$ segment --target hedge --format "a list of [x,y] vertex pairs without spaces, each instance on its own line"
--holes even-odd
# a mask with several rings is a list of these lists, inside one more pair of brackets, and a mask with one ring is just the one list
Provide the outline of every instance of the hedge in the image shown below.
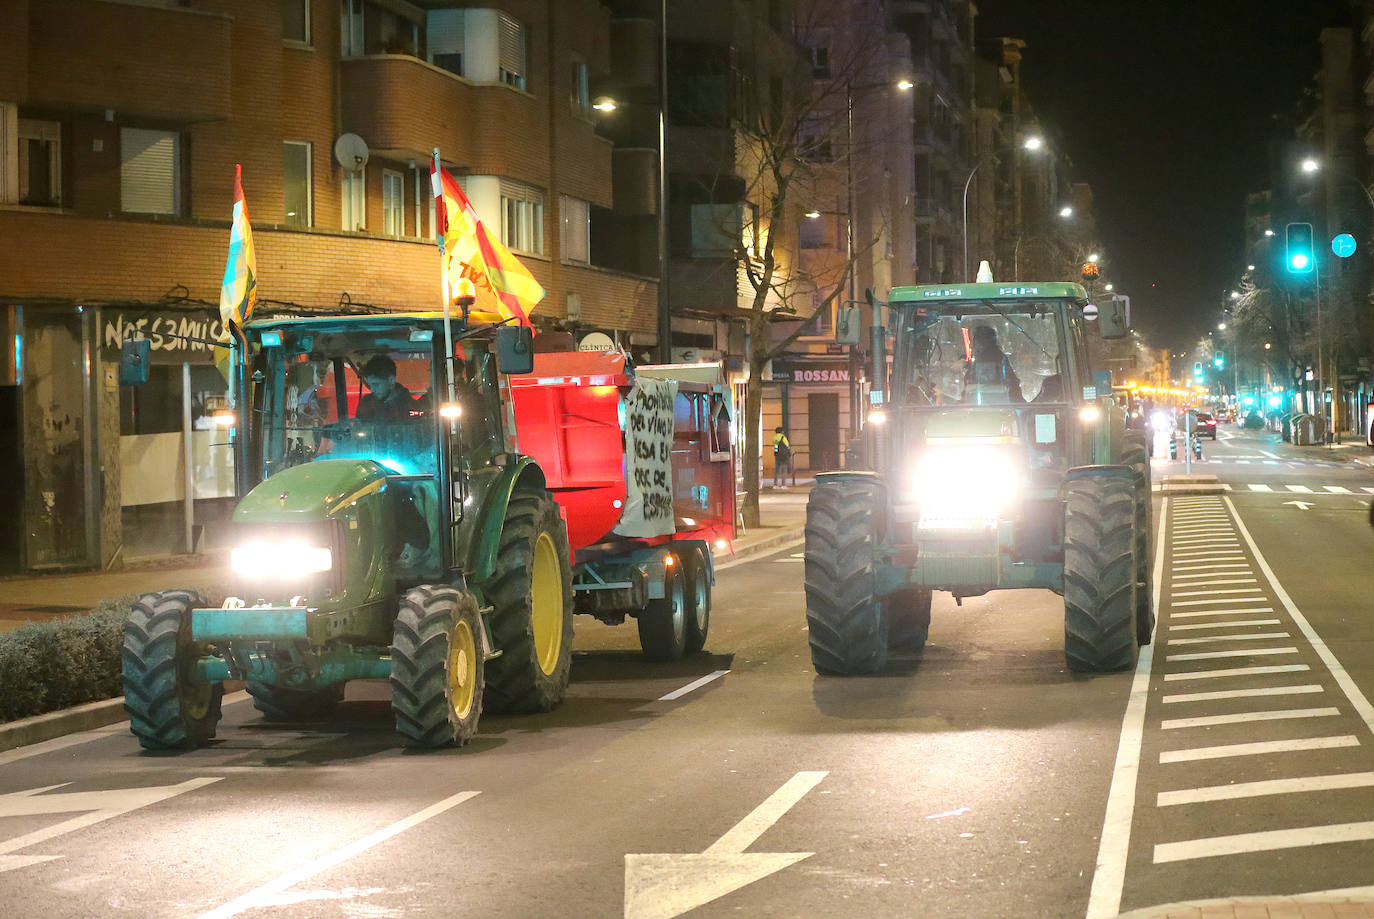
[[0,722],[15,720],[89,702],[121,696],[121,657],[124,623],[135,599],[130,596],[102,602],[92,613],[50,622],[32,623],[0,636]]

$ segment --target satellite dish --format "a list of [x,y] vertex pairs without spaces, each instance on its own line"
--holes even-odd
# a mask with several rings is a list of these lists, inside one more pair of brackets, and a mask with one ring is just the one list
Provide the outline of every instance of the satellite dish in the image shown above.
[[341,167],[348,171],[353,172],[361,170],[368,161],[370,151],[366,143],[359,135],[352,133],[346,133],[339,136],[334,145],[334,155]]

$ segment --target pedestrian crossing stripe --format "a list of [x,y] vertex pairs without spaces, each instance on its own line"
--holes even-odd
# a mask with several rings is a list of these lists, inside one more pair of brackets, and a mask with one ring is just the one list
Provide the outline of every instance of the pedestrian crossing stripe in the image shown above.
[[[1292,493],[1309,494],[1318,493],[1314,487],[1296,484],[1273,486],[1257,483],[1250,483],[1246,486],[1251,492],[1269,493],[1281,488]],[[1323,492],[1337,495],[1374,494],[1374,486],[1360,486],[1350,487],[1335,485],[1324,485],[1319,487]]]

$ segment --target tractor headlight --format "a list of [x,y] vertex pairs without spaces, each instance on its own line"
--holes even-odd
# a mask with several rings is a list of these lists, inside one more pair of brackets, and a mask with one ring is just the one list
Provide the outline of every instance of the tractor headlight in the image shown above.
[[234,547],[231,553],[231,569],[236,574],[257,579],[269,579],[273,580],[291,578],[329,571],[333,568],[333,553],[329,547],[311,545],[300,541],[277,542],[254,541]]
[[999,449],[979,448],[961,449],[943,447],[929,449],[921,456],[911,473],[909,491],[919,504],[922,526],[965,525],[982,526],[994,520],[1014,502],[1019,492],[1020,470],[1012,455]]

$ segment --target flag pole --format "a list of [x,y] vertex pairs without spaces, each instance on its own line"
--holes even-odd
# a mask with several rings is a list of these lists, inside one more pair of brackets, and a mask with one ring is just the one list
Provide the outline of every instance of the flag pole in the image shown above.
[[[447,400],[450,404],[456,401],[454,378],[453,372],[454,346],[451,327],[450,295],[447,274],[444,263],[445,244],[444,233],[436,228],[436,236],[440,255],[441,283],[443,306],[443,318],[445,342],[445,357],[444,362],[447,390]],[[435,146],[432,150],[432,161],[433,191],[436,201],[436,223],[443,214],[444,229],[447,229],[447,217],[442,196],[442,182],[439,149]],[[456,429],[456,420],[450,420],[451,428]]]

